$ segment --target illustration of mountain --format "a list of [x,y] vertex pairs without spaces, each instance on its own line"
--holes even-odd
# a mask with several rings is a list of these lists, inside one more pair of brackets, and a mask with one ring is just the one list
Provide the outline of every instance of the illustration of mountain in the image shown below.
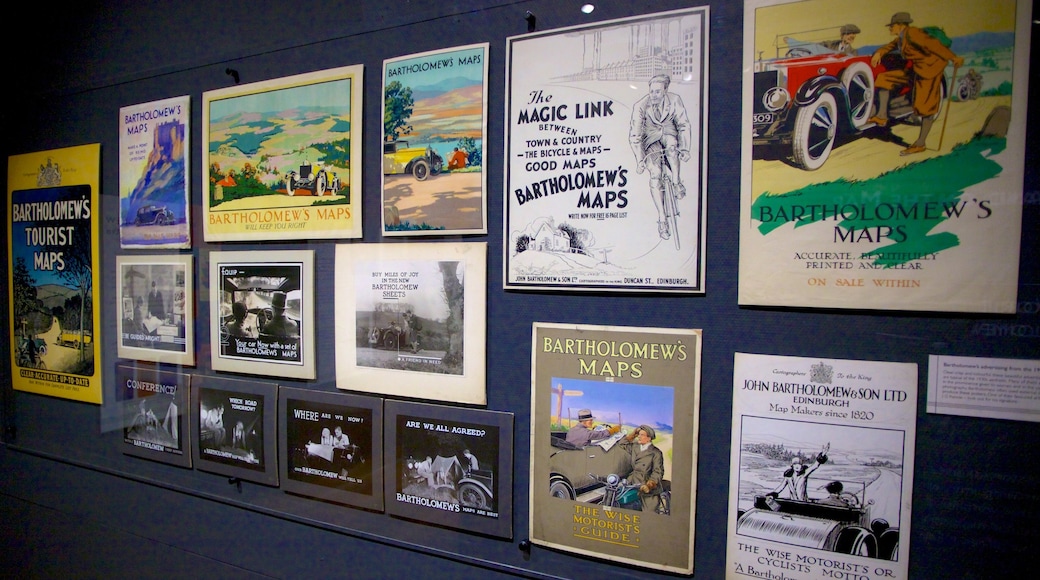
[[480,85],[469,84],[446,92],[432,93],[422,98],[415,97],[415,109],[417,113],[411,120],[413,127],[413,134],[424,140],[454,140],[462,137],[481,138],[483,120],[482,89]]
[[267,158],[270,165],[277,167],[298,165],[302,158],[317,162],[322,160],[323,155],[313,145],[342,141],[349,138],[351,128],[350,115],[343,107],[295,107],[285,110],[265,112],[235,112],[210,121],[210,140],[207,145],[211,163],[218,163],[224,170],[241,169],[242,163],[249,162],[256,166],[261,158]]
[[439,96],[447,92],[453,91],[462,88],[476,88],[479,92],[480,88],[480,84],[471,79],[460,77],[454,77],[443,79],[433,84],[412,87],[412,96],[415,101]]
[[185,188],[184,138],[185,124],[174,121],[157,125],[153,134],[152,148],[147,159],[143,172],[136,185],[127,198],[122,200],[124,222],[132,225],[138,208],[151,204],[165,206],[174,213],[178,222],[184,221],[186,211]]

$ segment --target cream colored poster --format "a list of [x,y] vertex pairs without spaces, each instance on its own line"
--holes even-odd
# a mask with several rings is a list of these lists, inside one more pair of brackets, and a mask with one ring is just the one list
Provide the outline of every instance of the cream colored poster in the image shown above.
[[796,1],[754,0],[745,4],[743,127],[739,303],[749,305],[1009,313],[1015,311],[1021,222],[1029,37],[1030,3],[1016,0],[927,2],[919,0],[808,0]]
[[854,578],[864,580],[907,578],[908,569],[917,395],[917,368],[915,364],[772,356],[737,353],[735,357],[727,555],[727,579],[762,578],[793,580],[828,578]]

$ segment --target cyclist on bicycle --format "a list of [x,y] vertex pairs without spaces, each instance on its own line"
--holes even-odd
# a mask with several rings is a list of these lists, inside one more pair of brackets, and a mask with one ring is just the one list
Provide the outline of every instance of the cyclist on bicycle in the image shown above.
[[36,368],[39,360],[39,349],[34,335],[30,334],[24,343],[24,357],[30,368]]
[[648,168],[650,172],[650,190],[658,215],[658,228],[661,239],[669,239],[670,233],[666,217],[663,212],[663,196],[667,194],[664,179],[669,179],[677,199],[685,197],[685,189],[679,177],[679,161],[690,161],[691,128],[687,113],[680,97],[676,94],[668,92],[671,80],[668,74],[659,74],[649,79],[649,93],[633,106],[629,139],[637,162],[637,173],[641,174]]

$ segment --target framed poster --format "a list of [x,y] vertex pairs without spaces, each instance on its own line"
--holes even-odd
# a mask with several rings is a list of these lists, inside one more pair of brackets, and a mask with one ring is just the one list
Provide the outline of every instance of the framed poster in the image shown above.
[[168,248],[191,248],[190,161],[191,144],[190,139],[190,96],[179,97],[122,107],[119,114],[119,221],[120,245],[122,249],[141,248],[149,249]]
[[727,578],[797,576],[801,578],[833,578],[837,573],[871,579],[908,578],[911,500],[917,408],[917,368],[914,364],[772,356],[735,353],[727,564]]
[[1031,2],[1008,0],[980,3],[962,0],[939,3],[916,0],[865,3],[848,0],[754,0],[745,3],[743,114],[739,303],[745,305],[892,310],[1015,313],[1021,224]]
[[488,42],[428,52],[385,60],[383,67],[383,146],[382,169],[383,236],[469,234],[487,234],[486,154]]
[[277,449],[276,434],[277,383],[199,375],[195,375],[191,382],[192,403],[191,428],[195,444],[191,448],[196,469],[278,487]]
[[693,571],[694,524],[699,413],[701,330],[684,329],[636,328],[535,323],[533,329],[530,518],[530,539],[534,543],[576,553],[659,570],[689,574]]
[[356,65],[203,92],[203,164],[209,175],[204,181],[204,235],[206,242],[347,238],[360,238],[362,230],[361,179],[361,120],[363,85],[363,65]]
[[116,369],[116,381],[122,414],[123,450],[125,454],[185,467],[191,467],[189,416],[190,375],[163,371],[152,368],[118,365]]
[[707,154],[708,10],[706,6],[523,35],[507,39],[504,285],[506,289],[704,292]]
[[385,487],[387,513],[421,521],[512,540],[512,498],[513,414],[501,412],[389,400],[385,404],[385,437],[389,467]]
[[342,244],[336,247],[336,347],[337,387],[344,389],[461,403],[482,404],[486,403],[485,362],[487,244],[482,242],[464,243]]
[[283,250],[273,251],[210,252],[211,325],[212,349],[212,369],[218,370],[301,379],[315,379],[315,370],[313,250]]
[[383,510],[382,398],[290,388],[282,386],[279,390],[279,432],[284,439],[279,455],[282,490],[373,510]]
[[81,146],[10,156],[8,164],[8,192],[10,223],[8,243],[9,251],[10,341],[12,385],[13,389],[98,404],[102,402],[100,283],[99,232],[99,188],[100,144]]
[[193,255],[119,255],[115,257],[118,276],[116,302],[120,311],[118,319],[118,357],[123,358],[193,366],[195,361],[194,326]]

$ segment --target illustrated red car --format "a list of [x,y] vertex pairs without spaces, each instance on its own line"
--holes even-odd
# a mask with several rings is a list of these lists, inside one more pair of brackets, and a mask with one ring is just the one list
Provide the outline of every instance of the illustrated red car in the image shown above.
[[[876,68],[871,66],[870,54],[852,55],[836,52],[817,43],[793,41],[800,33],[778,36],[778,52],[784,55],[770,59],[758,59],[754,64],[752,127],[753,157],[757,159],[780,159],[803,170],[815,170],[824,165],[836,145],[853,139],[876,126],[868,120],[876,113],[875,79],[882,71],[906,68],[912,73],[910,63],[894,52],[886,54]],[[889,106],[889,127],[896,123],[921,124],[913,109],[912,82],[901,91],[892,94]],[[942,83],[942,96],[946,96],[946,81],[944,76]]]

